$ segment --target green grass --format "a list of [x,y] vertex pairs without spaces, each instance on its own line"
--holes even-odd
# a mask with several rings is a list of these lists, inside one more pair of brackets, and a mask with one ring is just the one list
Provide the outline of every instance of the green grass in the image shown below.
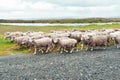
[[111,24],[103,25],[99,25],[91,24],[93,25],[81,26],[76,27],[74,26],[48,26],[44,27],[34,26],[16,26],[4,25],[0,25],[0,55],[7,55],[13,53],[15,54],[19,52],[24,53],[28,53],[29,52],[28,49],[24,48],[19,49],[19,46],[15,45],[17,44],[12,43],[8,40],[4,40],[3,36],[4,38],[4,33],[7,32],[11,32],[20,31],[24,32],[29,31],[42,31],[47,33],[51,31],[52,30],[65,30],[80,29],[88,30],[93,29],[106,29],[115,28],[113,29],[118,28],[120,28],[120,24]]
[[0,55],[8,55],[6,54],[10,53],[11,50],[15,47],[14,44],[10,43],[8,40],[4,40],[2,35],[0,35]]
[[3,55],[1,56],[5,55],[14,54],[20,52],[24,53],[28,53],[29,52],[28,49],[23,47],[24,48],[21,48],[17,45],[13,43],[8,40],[4,40],[3,35],[0,35],[0,56]]
[[4,25],[0,25],[0,34],[2,35],[6,32],[23,31],[21,32],[32,31],[37,31],[50,32],[52,30],[66,30],[79,29],[89,30],[90,29],[102,29],[115,28],[120,28],[120,24],[110,24],[102,25],[90,24],[92,25],[82,26],[47,26],[43,27],[37,26],[16,26]]

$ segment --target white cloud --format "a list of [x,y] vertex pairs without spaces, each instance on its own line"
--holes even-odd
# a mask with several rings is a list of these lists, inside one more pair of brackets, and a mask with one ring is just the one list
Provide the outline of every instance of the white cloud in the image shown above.
[[5,11],[9,11],[20,10],[24,10],[28,8],[26,7],[30,7],[28,6],[30,5],[25,2],[21,2],[21,0],[9,0],[11,1],[5,0],[0,0],[0,10]]
[[48,18],[78,18],[95,17],[120,17],[120,8],[119,10],[120,5],[120,1],[118,0],[102,0],[104,1],[98,0],[43,0],[13,0],[7,1],[9,0],[0,0],[0,18],[7,19],[36,19],[43,18],[41,19]]
[[49,10],[53,9],[58,5],[54,4],[45,2],[39,2],[41,1],[38,2],[33,4],[33,6],[31,3],[31,7],[34,9],[41,10]]

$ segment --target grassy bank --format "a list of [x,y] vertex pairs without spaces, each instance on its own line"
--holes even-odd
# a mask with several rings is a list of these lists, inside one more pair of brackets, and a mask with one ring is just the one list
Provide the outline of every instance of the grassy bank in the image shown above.
[[79,19],[51,19],[37,20],[12,20],[0,19],[0,23],[99,23],[112,22],[120,22],[120,18],[83,18]]
[[4,33],[7,32],[22,31],[22,32],[31,31],[37,31],[50,32],[52,30],[65,30],[80,29],[88,30],[91,29],[103,29],[116,28],[120,28],[120,24],[111,24],[103,25],[99,25],[91,24],[93,25],[81,26],[76,26],[78,27],[72,26],[48,26],[44,27],[34,26],[16,26],[4,25],[0,25],[0,55],[6,55],[12,53],[16,53],[20,52],[24,53],[22,52],[27,53],[28,53],[28,50],[24,48],[20,49],[19,50],[19,46],[17,46],[17,45],[12,43],[7,40],[4,40],[3,36],[4,38]]

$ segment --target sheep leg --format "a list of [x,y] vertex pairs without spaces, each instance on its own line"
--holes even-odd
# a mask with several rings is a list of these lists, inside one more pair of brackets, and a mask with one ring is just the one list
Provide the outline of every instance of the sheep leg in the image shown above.
[[93,51],[95,46],[95,44],[93,44],[92,48],[91,46],[91,51]]
[[118,49],[120,47],[119,43],[117,46]]
[[75,48],[72,48],[70,52],[71,54]]
[[27,47],[29,48],[29,52],[30,51],[32,50],[32,46]]
[[47,48],[46,52],[47,54],[50,49],[50,47],[47,47]]
[[105,43],[105,45],[103,49],[106,49],[107,45],[107,43]]
[[57,51],[61,49],[60,45],[57,49]]
[[50,48],[49,51],[51,52],[53,49],[54,48]]
[[76,49],[77,52],[80,50]]
[[84,46],[84,44],[81,44],[81,50],[83,50]]
[[49,48],[51,49],[49,49],[50,53],[54,48],[54,45],[52,43]]
[[29,48],[29,51],[33,50],[32,49],[31,45]]
[[44,53],[44,52],[41,47],[39,47],[39,51],[42,53]]
[[78,52],[77,44],[74,45],[76,46],[74,46],[77,52]]
[[65,52],[69,52],[65,49],[64,50]]
[[43,53],[45,52],[41,49],[39,50]]
[[38,54],[37,53],[37,48],[35,48],[34,55]]
[[50,45],[50,50],[49,48],[50,52],[54,49],[54,45],[52,45],[54,44]]
[[92,47],[91,50],[92,52],[94,49],[94,47]]
[[44,52],[41,48],[41,52],[44,53]]
[[68,47],[64,46],[63,49],[63,51],[67,52],[69,51],[65,49]]
[[60,48],[60,53],[63,53],[63,48]]
[[86,52],[89,48],[89,47],[87,44],[86,48]]
[[62,49],[60,53],[63,53]]
[[115,46],[116,47],[118,48],[118,45],[116,43]]

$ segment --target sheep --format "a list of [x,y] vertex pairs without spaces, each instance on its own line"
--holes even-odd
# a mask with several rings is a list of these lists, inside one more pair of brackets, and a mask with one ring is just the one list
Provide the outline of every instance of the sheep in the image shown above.
[[88,50],[89,39],[90,39],[89,35],[87,34],[85,34],[81,36],[81,51],[82,49],[83,51],[84,45],[88,45],[87,46],[86,50]]
[[118,36],[113,37],[114,41],[115,44],[118,49],[120,46],[120,36],[116,35]]
[[10,39],[12,42],[13,37],[16,37],[23,36],[23,32],[6,32],[5,35],[4,39]]
[[67,37],[71,34],[70,33],[69,31],[64,32],[66,31],[56,31],[52,32],[48,34],[47,35],[52,38],[59,37]]
[[68,33],[69,31],[64,30],[66,31],[57,31],[53,30],[55,31],[51,31],[51,33],[61,34],[62,33]]
[[70,52],[71,54],[76,47],[77,49],[77,40],[75,39],[73,39],[65,37],[63,38],[58,38],[54,39],[54,43],[58,45],[61,52],[59,53],[63,53],[63,51],[69,52],[65,49],[69,48],[71,49]]
[[21,48],[23,45],[22,40],[26,37],[21,36],[19,37],[14,37],[14,43],[18,44]]
[[111,38],[113,38],[119,35],[120,35],[120,31],[116,31],[112,33],[110,33]]
[[48,37],[46,37],[39,39],[35,39],[29,42],[32,42],[34,44],[34,48],[35,48],[34,54],[37,54],[39,50],[40,51],[43,53],[44,52],[42,48],[46,48],[45,49],[46,54],[49,50],[50,52],[51,47],[52,49],[53,47],[52,39]]
[[35,35],[30,37],[33,39],[40,39],[46,36],[44,35]]
[[83,34],[83,32],[75,31],[76,32],[71,32],[69,36],[69,38],[71,38],[76,39],[78,43],[82,40],[80,39],[82,34]]
[[90,49],[89,48],[90,45],[92,47],[91,50],[91,51],[95,48],[93,47],[100,46],[108,46],[108,44],[110,40],[110,39],[108,35],[94,35],[84,34],[86,35],[82,35],[81,40],[81,50],[83,50],[84,45],[87,45],[86,50]]
[[22,45],[23,45],[29,48],[30,47],[29,44],[29,40],[32,38],[28,36],[23,36],[22,43],[21,41]]
[[13,37],[13,42],[20,46],[20,48],[24,46],[28,48],[29,48],[29,41],[30,37],[28,36],[21,36],[19,37]]
[[106,48],[108,41],[108,40],[106,36],[89,36],[89,40],[88,45],[92,47],[91,50],[92,52],[94,49],[94,47],[99,46],[105,46]]
[[27,35],[31,37],[40,35],[44,35],[46,33],[42,32],[31,32],[27,34]]

